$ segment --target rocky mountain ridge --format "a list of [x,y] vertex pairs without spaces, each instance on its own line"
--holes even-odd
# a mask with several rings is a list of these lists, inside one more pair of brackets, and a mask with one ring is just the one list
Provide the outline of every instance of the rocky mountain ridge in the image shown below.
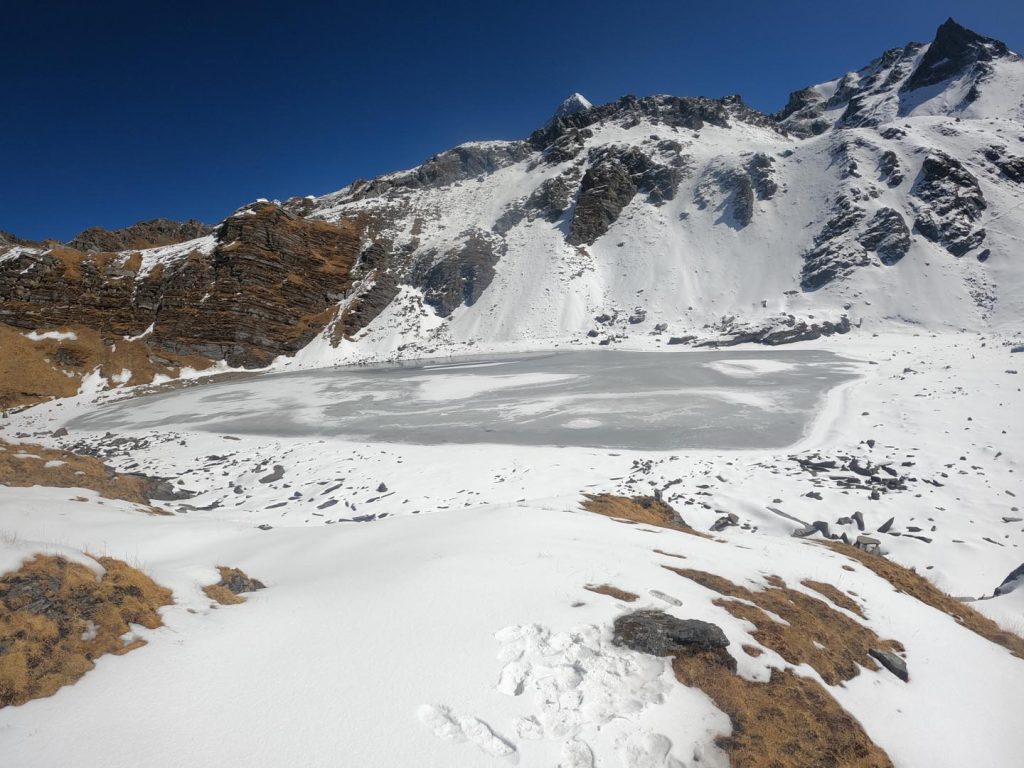
[[79,325],[95,330],[107,347],[140,342],[174,374],[173,355],[253,369],[292,354],[312,365],[519,345],[614,344],[629,338],[678,343],[787,342],[865,327],[1001,328],[1018,333],[1024,273],[1016,260],[1024,230],[1024,128],[1024,62],[1004,45],[948,21],[940,26],[932,43],[890,50],[858,72],[793,93],[785,109],[771,116],[750,108],[738,97],[629,96],[597,107],[576,93],[560,106],[551,120],[524,140],[473,142],[437,154],[415,169],[355,182],[333,194],[245,205],[216,227],[156,220],[113,232],[89,229],[65,245],[0,239],[0,322],[23,333]]

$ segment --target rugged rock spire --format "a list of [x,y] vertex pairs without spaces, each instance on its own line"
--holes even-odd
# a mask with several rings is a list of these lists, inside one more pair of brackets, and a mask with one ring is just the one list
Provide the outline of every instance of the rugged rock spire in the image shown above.
[[960,25],[950,17],[938,28],[934,39],[915,70],[905,83],[903,90],[910,91],[923,87],[936,84],[962,73],[966,68],[979,62],[988,62],[998,57],[1006,56],[1010,53],[1005,44],[997,40],[982,36]]

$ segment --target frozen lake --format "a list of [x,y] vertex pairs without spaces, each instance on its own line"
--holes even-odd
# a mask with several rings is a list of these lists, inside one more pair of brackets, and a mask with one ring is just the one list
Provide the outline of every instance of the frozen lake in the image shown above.
[[180,430],[276,436],[331,436],[355,440],[428,444],[493,443],[657,450],[696,448],[776,448],[797,442],[813,419],[829,389],[856,376],[855,364],[828,352],[814,350],[637,352],[591,350],[512,357],[424,363],[417,365],[331,369],[264,375],[186,388],[111,404],[72,421],[68,428],[93,431]]

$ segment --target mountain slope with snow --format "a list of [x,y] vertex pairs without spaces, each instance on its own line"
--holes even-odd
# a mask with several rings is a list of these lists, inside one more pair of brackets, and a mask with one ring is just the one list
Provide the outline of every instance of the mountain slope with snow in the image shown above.
[[445,353],[465,348],[543,347],[556,343],[607,344],[672,337],[693,343],[785,342],[850,330],[877,332],[907,324],[932,330],[970,329],[1017,333],[1024,304],[1024,271],[1017,256],[1024,234],[1024,60],[1001,44],[949,21],[940,27],[933,42],[889,51],[862,70],[794,94],[785,110],[772,117],[748,108],[737,98],[628,97],[597,107],[575,93],[527,140],[470,142],[437,155],[416,168],[354,183],[328,195],[245,205],[207,236],[158,248],[113,253],[12,243],[0,252],[0,321],[19,328],[61,327],[72,314],[128,338],[142,337],[154,354],[195,355],[234,366],[257,367],[297,354],[303,365]]

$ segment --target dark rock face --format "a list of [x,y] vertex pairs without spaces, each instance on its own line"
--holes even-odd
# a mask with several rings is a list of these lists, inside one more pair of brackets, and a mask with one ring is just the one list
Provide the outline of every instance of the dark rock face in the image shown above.
[[374,320],[391,302],[399,294],[399,283],[395,271],[388,266],[407,257],[408,253],[396,252],[389,241],[378,240],[363,250],[351,274],[352,284],[360,284],[348,294],[346,303],[333,328],[332,339],[335,343],[351,336]]
[[[699,130],[706,124],[727,127],[733,119],[782,131],[771,118],[743,104],[737,96],[714,99],[702,97],[680,97],[660,95],[641,98],[626,96],[613,103],[594,107],[555,119],[548,125],[530,135],[528,142],[535,150],[547,153],[550,148],[557,146],[559,139],[570,132],[583,130],[599,122],[612,121],[625,125],[635,124],[642,118],[666,126]],[[565,162],[559,152],[557,157],[545,157],[548,162]]]
[[738,228],[743,228],[749,224],[753,217],[754,191],[750,176],[745,172],[739,169],[734,169],[723,174],[720,178],[721,187],[729,196],[728,205],[732,213],[733,220]]
[[941,244],[953,255],[961,256],[982,243],[985,238],[985,230],[973,228],[987,206],[977,180],[963,165],[959,160],[939,151],[933,151],[927,156],[911,191],[915,197],[927,204],[927,208],[914,221],[915,229],[928,239]]
[[856,268],[871,263],[868,254],[856,241],[844,236],[854,230],[866,216],[865,211],[842,194],[833,205],[831,217],[815,237],[812,248],[805,253],[801,284],[803,290],[812,291],[849,274]]
[[[721,214],[715,223],[724,223],[736,229],[743,229],[753,220],[755,199],[767,199],[775,194],[778,188],[771,176],[771,161],[763,155],[757,156],[744,166],[734,167],[713,167],[706,171],[694,194],[694,202],[701,211],[717,202],[716,209]],[[758,157],[764,157],[768,162],[761,161]]]
[[880,208],[867,223],[865,231],[860,235],[859,242],[865,249],[876,252],[883,264],[890,265],[895,264],[905,256],[911,244],[911,233],[902,216],[892,208]]
[[904,176],[901,169],[899,159],[895,152],[888,150],[881,155],[878,165],[880,176],[891,187],[895,187],[902,183]]
[[636,194],[637,188],[626,169],[617,160],[611,159],[592,166],[583,177],[580,193],[571,224],[568,242],[575,245],[592,243],[607,231],[616,220],[621,212]]
[[902,658],[892,652],[876,649],[869,649],[870,656],[877,660],[882,666],[901,680],[905,682],[909,682],[909,675],[906,663]]
[[213,232],[214,228],[195,220],[180,222],[160,218],[154,220],[139,222],[126,228],[115,230],[108,230],[98,227],[88,229],[79,234],[66,245],[70,248],[82,251],[113,252],[142,249],[179,243],[205,236]]
[[1024,584],[1024,562],[1022,564],[1009,573],[1000,585],[994,590],[994,595],[998,596],[1010,593]]
[[591,159],[591,165],[583,177],[567,240],[572,245],[591,244],[608,230],[625,207],[638,192],[646,193],[648,201],[654,204],[673,199],[682,174],[681,168],[655,162],[637,147],[611,147],[597,151]]
[[1005,156],[1005,147],[993,146],[986,149],[983,153],[987,160],[993,163],[1005,177],[1016,183],[1024,184],[1024,157],[1010,156]]
[[756,153],[747,165],[747,169],[751,179],[754,191],[758,199],[763,200],[771,199],[778,191],[778,186],[773,177],[773,168],[774,160],[769,156],[763,153]]
[[950,18],[938,28],[933,41],[914,72],[906,81],[903,87],[904,91],[912,91],[919,88],[940,83],[962,72],[975,64],[979,64],[981,72],[987,74],[987,64],[995,58],[1010,55],[1009,51],[1004,44],[996,40],[984,37],[963,27]]
[[[423,289],[425,302],[435,308],[439,315],[448,316],[460,305],[472,306],[494,278],[494,268],[504,248],[503,243],[485,232],[475,231],[470,234],[460,249],[434,264],[414,270],[413,284]],[[433,256],[429,254],[424,258],[429,259]]]
[[694,619],[679,619],[663,612],[654,610],[643,610],[623,615],[616,619],[614,626],[613,643],[639,652],[659,656],[687,655],[700,652],[714,652],[730,670],[736,671],[736,662],[726,650],[729,640],[717,625]]

